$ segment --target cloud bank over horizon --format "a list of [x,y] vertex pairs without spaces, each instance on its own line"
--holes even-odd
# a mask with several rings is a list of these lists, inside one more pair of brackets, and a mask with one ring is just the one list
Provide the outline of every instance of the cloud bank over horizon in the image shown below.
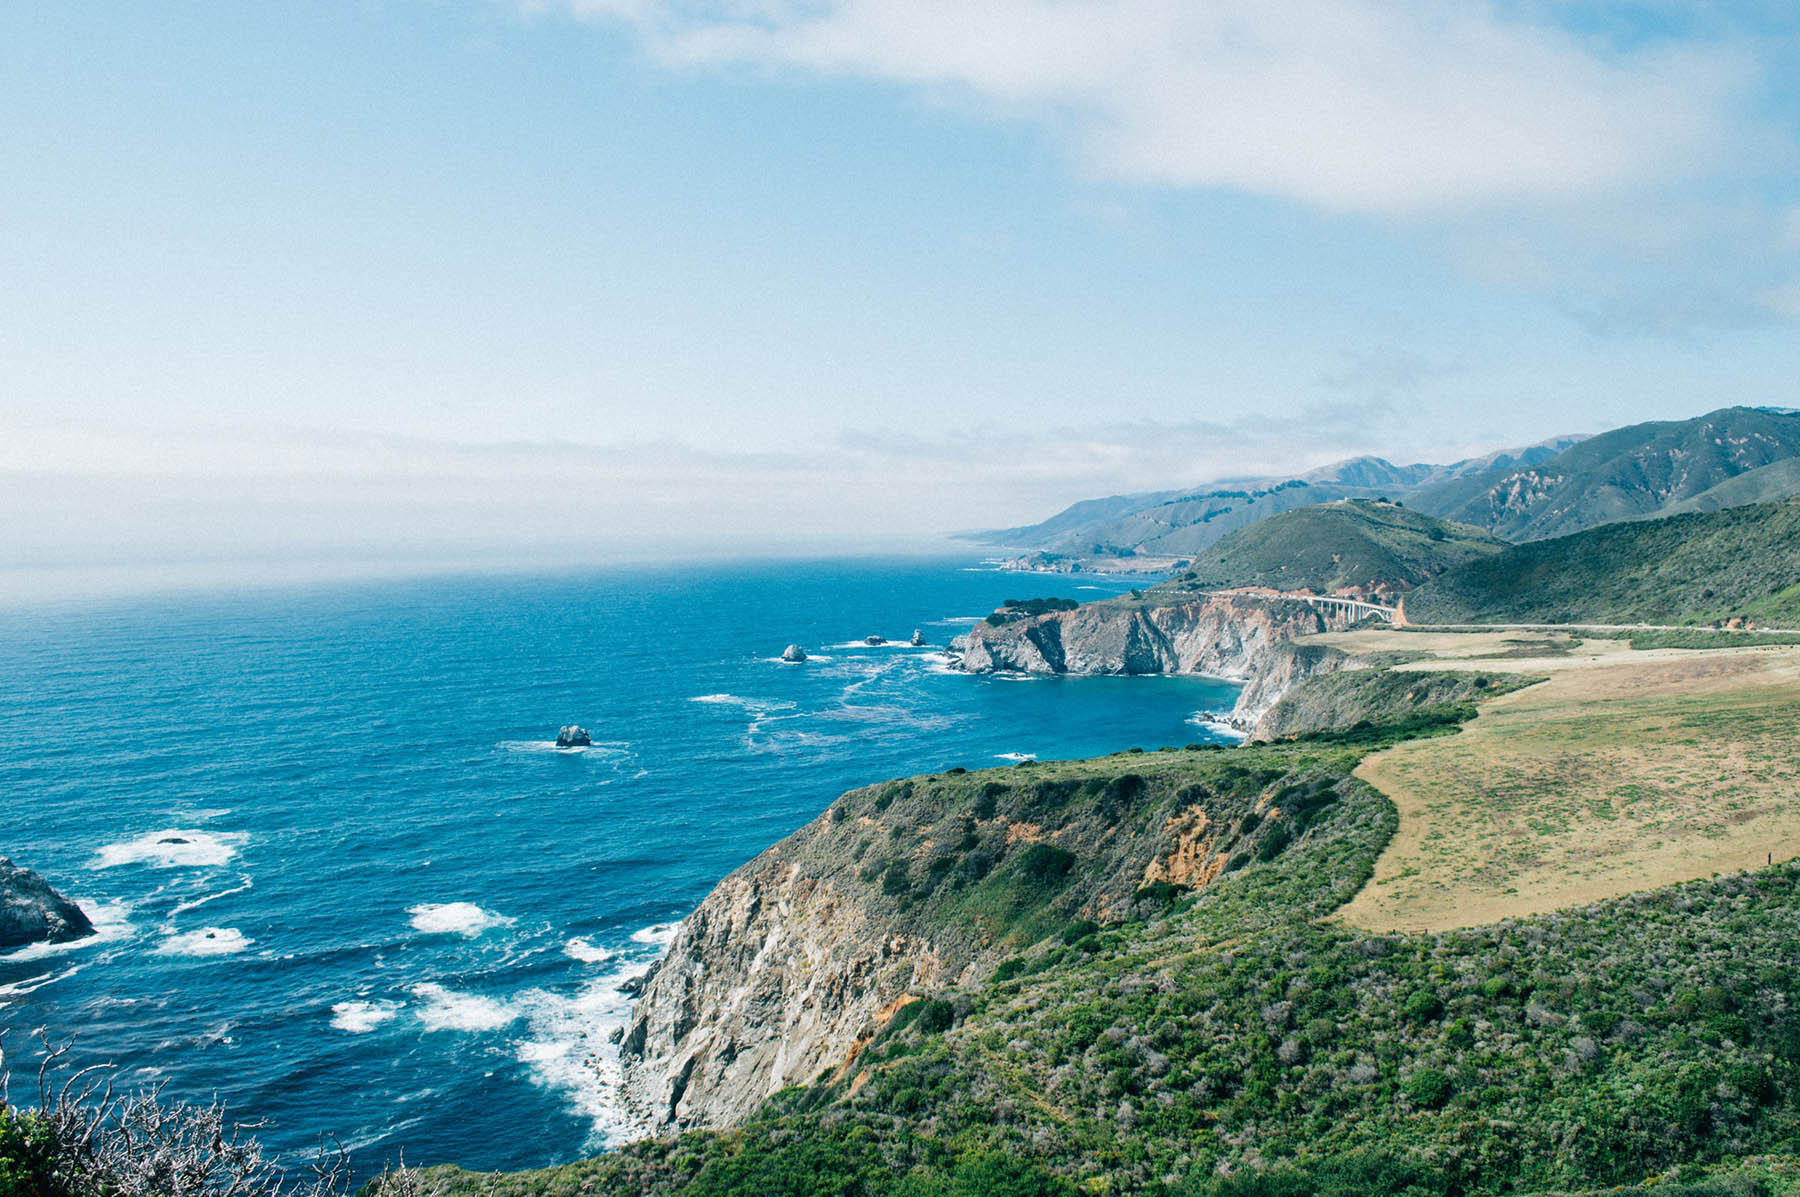
[[[507,559],[579,562],[614,553],[650,559],[694,552],[725,556],[795,551],[813,543],[822,551],[943,546],[946,534],[1032,523],[1079,499],[1259,475],[1298,473],[1363,449],[1417,456],[1357,439],[1390,417],[1358,405],[1342,412],[1315,411],[1308,426],[1272,426],[1252,416],[1168,425],[1138,423],[1018,430],[989,425],[948,437],[863,429],[788,452],[707,453],[674,443],[590,444],[563,442],[477,444],[274,428],[176,431],[32,420],[0,420],[0,496],[15,516],[0,530],[0,556],[16,570],[303,557],[383,560]],[[1445,460],[1503,445],[1444,444],[1430,457]]]

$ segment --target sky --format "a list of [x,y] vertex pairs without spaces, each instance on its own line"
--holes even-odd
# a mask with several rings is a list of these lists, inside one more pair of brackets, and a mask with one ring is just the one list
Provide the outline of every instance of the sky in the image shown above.
[[0,569],[51,580],[59,570],[230,561],[573,561],[609,555],[916,547],[947,531],[1028,523],[1080,498],[1306,468],[1357,453],[1430,461],[1740,403],[1795,406],[1800,356],[1800,19],[1787,4],[1502,0],[735,0],[91,0],[0,5]]

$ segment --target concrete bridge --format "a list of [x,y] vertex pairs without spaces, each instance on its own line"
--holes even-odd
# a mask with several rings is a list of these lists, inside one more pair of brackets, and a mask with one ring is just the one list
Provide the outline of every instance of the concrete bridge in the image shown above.
[[1300,595],[1288,594],[1283,597],[1299,600],[1324,609],[1346,612],[1356,619],[1366,618],[1371,616],[1392,624],[1396,622],[1397,608],[1345,597]]

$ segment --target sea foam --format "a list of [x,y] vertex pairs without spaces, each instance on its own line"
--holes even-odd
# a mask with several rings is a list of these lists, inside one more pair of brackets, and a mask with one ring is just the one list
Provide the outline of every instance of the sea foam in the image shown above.
[[203,927],[190,932],[168,935],[155,950],[155,954],[194,957],[208,957],[239,954],[255,942],[235,928],[223,927]]
[[417,1017],[427,1030],[449,1030],[476,1032],[496,1030],[516,1020],[518,1013],[497,1000],[478,995],[455,992],[435,983],[425,983],[413,987],[412,993],[424,1003],[417,1011]]
[[629,938],[635,943],[659,946],[665,948],[675,939],[681,929],[682,924],[677,922],[662,924],[655,924],[641,929],[633,933]]
[[413,927],[424,934],[457,934],[473,938],[494,927],[511,925],[515,920],[484,909],[471,902],[452,902],[433,904],[421,904],[407,909]]
[[109,868],[132,864],[148,864],[161,868],[188,867],[219,867],[229,862],[248,838],[245,834],[232,832],[216,833],[193,829],[171,828],[144,834],[134,839],[104,846],[98,850],[93,868]]
[[648,1129],[628,1113],[621,1098],[624,1078],[619,1049],[611,1040],[614,1034],[628,1028],[632,997],[621,987],[648,971],[651,961],[640,960],[624,965],[569,996],[535,988],[519,994],[514,1003],[526,1021],[527,1033],[517,1046],[517,1056],[538,1084],[564,1095],[579,1113],[591,1121],[593,1147],[611,1147],[639,1137]]
[[353,1034],[368,1033],[397,1016],[398,1008],[395,1003],[356,1000],[337,1003],[332,1008],[331,1027]]
[[593,944],[584,938],[570,938],[563,946],[562,951],[565,956],[583,963],[596,964],[612,959],[615,953],[607,949]]

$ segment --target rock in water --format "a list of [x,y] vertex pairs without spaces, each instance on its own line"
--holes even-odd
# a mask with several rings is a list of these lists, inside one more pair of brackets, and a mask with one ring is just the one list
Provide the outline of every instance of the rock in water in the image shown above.
[[566,748],[590,746],[592,742],[589,733],[577,724],[561,727],[555,744],[559,748]]
[[781,658],[784,662],[799,663],[807,660],[807,654],[799,644],[790,644],[782,651]]
[[926,644],[921,629],[914,629],[910,642],[913,647],[922,647]]
[[878,646],[886,644],[887,640],[883,637],[878,635],[870,635],[864,639],[865,645],[872,646]]
[[56,892],[36,872],[13,865],[10,860],[0,856],[0,951],[40,942],[60,943],[80,939],[94,933],[95,929],[89,919],[75,904]]

